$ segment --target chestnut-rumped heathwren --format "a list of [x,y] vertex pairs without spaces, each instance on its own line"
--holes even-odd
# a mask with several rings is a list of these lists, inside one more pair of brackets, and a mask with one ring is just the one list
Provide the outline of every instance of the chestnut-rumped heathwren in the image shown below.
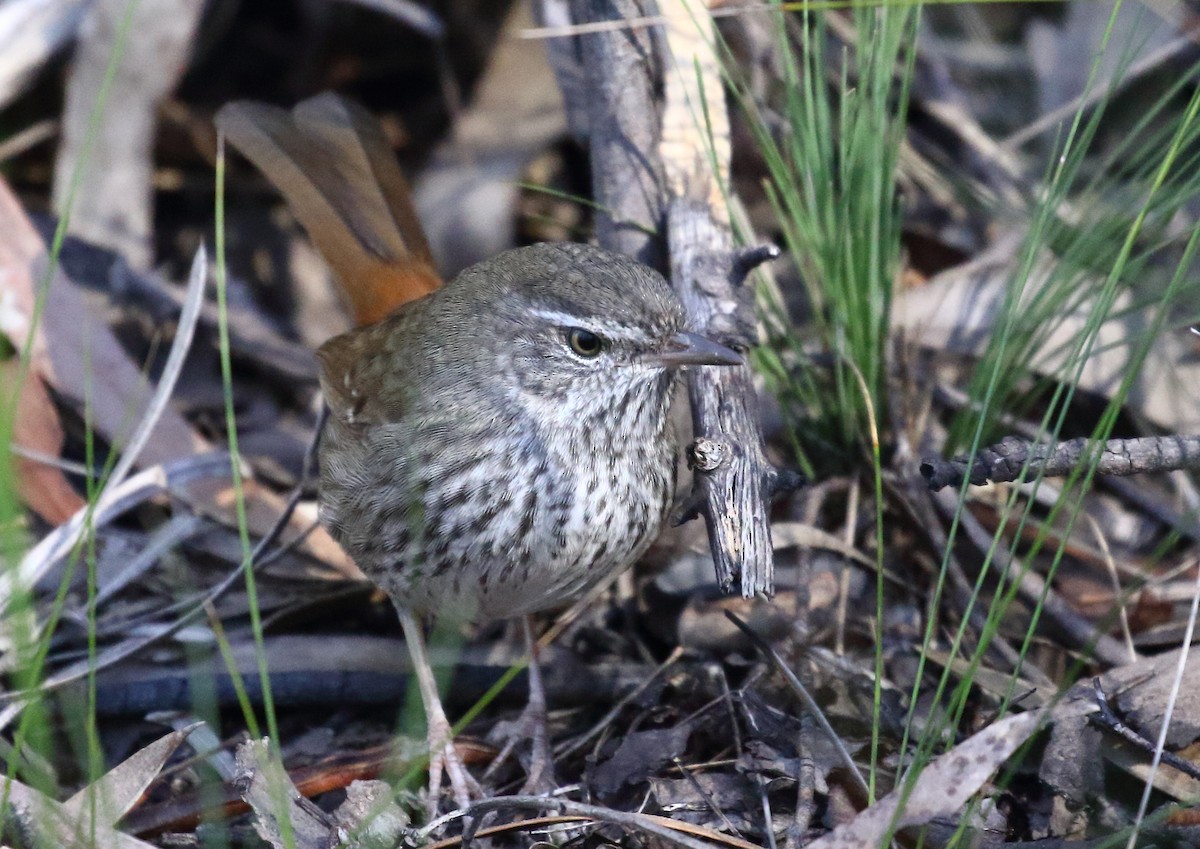
[[679,366],[741,364],[738,353],[688,330],[682,303],[659,273],[624,256],[580,244],[542,244],[510,251],[463,271],[455,280],[379,322],[333,338],[320,349],[321,382],[331,414],[321,440],[321,520],[368,576],[389,594],[400,612],[426,702],[435,788],[444,763],[460,804],[466,801],[470,779],[454,755],[446,722],[424,655],[416,613],[468,620],[507,618],[570,602],[601,579],[635,562],[657,535],[674,498],[678,445],[669,415]]

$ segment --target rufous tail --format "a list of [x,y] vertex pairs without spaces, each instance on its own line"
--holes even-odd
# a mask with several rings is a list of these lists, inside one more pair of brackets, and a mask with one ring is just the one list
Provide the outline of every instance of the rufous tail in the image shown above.
[[367,110],[332,93],[324,93],[296,105],[291,111],[251,101],[236,101],[225,105],[216,114],[216,126],[280,191],[341,284],[358,325],[372,324],[403,304],[426,295],[441,285],[424,233],[413,206],[407,183],[377,121]]

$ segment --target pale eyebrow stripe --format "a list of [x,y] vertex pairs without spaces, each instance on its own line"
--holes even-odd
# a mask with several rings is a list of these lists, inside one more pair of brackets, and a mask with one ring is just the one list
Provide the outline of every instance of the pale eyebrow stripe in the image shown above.
[[648,344],[652,338],[641,329],[600,319],[594,316],[581,316],[552,309],[535,307],[530,310],[530,315],[564,327],[580,327],[608,339],[621,339],[630,340],[637,344]]
[[583,317],[555,310],[533,308],[531,312],[533,316],[544,319],[557,324],[575,326],[573,325],[595,324],[587,317]]

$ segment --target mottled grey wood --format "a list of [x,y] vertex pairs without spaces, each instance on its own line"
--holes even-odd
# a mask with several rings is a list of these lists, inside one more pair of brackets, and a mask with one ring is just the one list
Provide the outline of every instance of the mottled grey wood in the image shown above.
[[[769,515],[770,499],[781,484],[780,474],[764,455],[757,400],[748,365],[717,369],[694,369],[689,375],[688,385],[696,440],[690,453],[694,472],[691,504],[706,520],[719,586],[728,590],[739,576],[743,596],[773,593],[773,562]],[[747,351],[754,339],[752,291],[742,286],[746,271],[727,228],[714,221],[706,205],[683,198],[672,203],[668,215],[672,284],[683,300],[692,321],[701,332],[737,350]]]
[[[567,100],[585,95],[596,202],[609,213],[599,215],[597,234],[599,243],[659,266],[663,242],[644,233],[638,225],[649,225],[665,236],[669,251],[667,270],[695,329],[745,353],[756,338],[752,291],[743,287],[746,275],[758,264],[779,255],[774,248],[735,249],[730,228],[709,207],[699,179],[691,196],[668,198],[659,154],[660,110],[657,100],[662,61],[652,50],[656,40],[653,27],[637,27],[577,36],[578,54],[590,85],[565,89]],[[690,370],[688,383],[696,441],[688,452],[696,474],[682,517],[705,516],[719,584],[727,590],[737,581],[744,596],[773,593],[773,563],[769,519],[770,500],[778,489],[796,486],[797,476],[774,469],[764,454],[757,402],[749,366]],[[574,23],[609,21],[655,14],[654,5],[630,0],[570,0]],[[711,109],[723,108],[719,101],[708,104]],[[568,103],[569,113],[581,105]]]
[[[596,209],[596,234],[599,245],[628,255],[662,271],[665,267],[662,229],[665,205],[661,163],[655,157],[659,139],[660,115],[656,92],[661,74],[649,28],[638,27],[577,36],[577,43],[585,84],[565,93],[563,97],[586,96],[587,131]],[[572,19],[576,22],[622,20],[655,13],[654,3],[637,0],[571,0]],[[570,113],[578,112],[578,107],[568,107]]]
[[[1033,443],[1013,437],[1006,438],[997,444],[980,450],[973,459],[965,455],[950,459],[926,458],[919,469],[934,492],[946,486],[960,487],[965,483],[981,485],[987,482],[1010,482],[1022,477],[1029,481],[1041,476],[1062,477],[1095,460],[1097,475],[1126,476],[1135,474],[1200,468],[1200,436],[1168,436],[1110,440],[1099,446],[1085,437],[1051,445]],[[1099,458],[1093,453],[1099,449]]]

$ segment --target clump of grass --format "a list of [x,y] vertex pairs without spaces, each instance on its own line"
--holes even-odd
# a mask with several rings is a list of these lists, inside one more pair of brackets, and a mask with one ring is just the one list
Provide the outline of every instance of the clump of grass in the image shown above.
[[[799,267],[812,320],[803,338],[793,331],[780,303],[765,304],[779,344],[760,353],[758,363],[790,411],[800,463],[819,473],[858,459],[880,423],[872,419],[884,408],[885,356],[894,286],[900,267],[900,212],[894,175],[904,135],[917,17],[915,6],[890,6],[881,8],[855,7],[852,16],[859,35],[858,48],[831,57],[831,36],[824,12],[807,9],[791,18],[780,15],[779,48],[783,73],[779,133],[757,108],[745,89],[739,93],[770,174],[764,185],[775,210],[787,249]],[[807,340],[827,356],[819,363],[805,353]]]
[[[796,330],[777,302],[764,305],[773,343],[759,352],[757,364],[781,401],[798,461],[817,476],[859,467],[875,434],[889,432],[883,414],[892,303],[901,262],[897,167],[904,131],[917,13],[914,7],[853,8],[858,34],[855,48],[831,57],[825,13],[807,8],[789,21],[780,12],[780,53],[784,74],[778,116],[767,116],[743,85],[734,84],[768,167],[766,188],[788,248],[804,283],[811,320]],[[1108,98],[1070,120],[1045,151],[1045,164],[1022,208],[1002,210],[1025,231],[988,340],[968,385],[970,401],[953,422],[946,451],[974,450],[1006,433],[998,418],[1040,412],[1042,431],[1057,436],[1067,423],[1079,378],[1104,323],[1141,310],[1144,330],[1127,341],[1129,368],[1091,432],[1097,439],[1109,436],[1143,361],[1158,335],[1196,319],[1196,289],[1186,285],[1198,244],[1195,228],[1177,226],[1200,197],[1200,95],[1192,96],[1200,69],[1197,63],[1153,101],[1119,144],[1099,149]],[[953,742],[975,686],[974,675],[1013,604],[1020,575],[1039,556],[1050,564],[1047,585],[1052,581],[1092,476],[1086,469],[1069,481],[1050,518],[1039,521],[1033,546],[1024,533],[1034,501],[1015,490],[977,574],[969,606],[986,605],[982,634],[968,624],[970,610],[953,612],[950,624],[940,606],[965,496],[960,502],[928,604],[923,658],[938,635],[950,639],[949,656],[964,655],[966,671],[945,666],[935,680],[938,720],[918,728],[911,714],[902,742],[911,780],[939,749]],[[1083,329],[1062,351],[1046,351],[1046,341],[1071,313],[1084,316]],[[1064,509],[1064,544],[1046,552],[1046,531]],[[926,680],[922,663],[908,698],[911,712],[921,700]],[[1037,632],[1040,602],[1018,650],[1023,661]],[[1104,52],[1113,50],[1111,25],[1093,65],[1092,86]],[[875,509],[877,530],[886,507],[877,484]],[[945,173],[944,177],[970,193],[968,177]],[[887,603],[879,584],[876,616]]]

